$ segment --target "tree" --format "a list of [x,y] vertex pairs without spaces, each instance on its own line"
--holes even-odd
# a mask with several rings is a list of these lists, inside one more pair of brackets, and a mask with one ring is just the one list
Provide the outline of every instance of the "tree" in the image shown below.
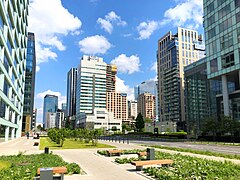
[[149,118],[145,118],[145,123],[152,123],[152,119]]
[[135,127],[136,127],[137,132],[143,132],[143,131],[145,124],[143,117],[141,114],[142,113],[139,113],[136,119]]
[[212,117],[208,117],[210,118],[206,119],[203,130],[204,133],[212,134],[215,139],[215,137],[216,135],[219,129],[218,129],[219,127],[219,123],[216,118]]

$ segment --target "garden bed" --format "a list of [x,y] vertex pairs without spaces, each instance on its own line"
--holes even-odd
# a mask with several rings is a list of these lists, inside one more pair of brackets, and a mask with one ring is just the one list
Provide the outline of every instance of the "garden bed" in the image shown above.
[[62,158],[56,155],[52,154],[42,154],[24,155],[21,153],[17,154],[19,155],[9,156],[0,156],[0,164],[2,164],[2,168],[4,165],[4,168],[0,169],[0,179],[2,180],[19,179],[32,180],[37,174],[37,169],[41,167],[52,167],[63,166],[67,167],[67,174],[79,174],[83,172],[80,168],[78,164],[74,163],[69,163],[65,162]]
[[[144,172],[148,175],[161,180],[173,180],[171,179],[178,180],[193,179],[204,180],[223,180],[227,179],[232,180],[238,180],[240,176],[240,166],[227,161],[223,162],[216,161],[199,158],[181,155],[179,154],[174,154],[159,152],[155,152],[155,159],[170,159],[175,162],[169,167],[162,167],[158,168],[154,167],[149,167],[144,169]],[[136,159],[128,158],[118,158],[114,161],[121,164],[125,163],[129,163]]]

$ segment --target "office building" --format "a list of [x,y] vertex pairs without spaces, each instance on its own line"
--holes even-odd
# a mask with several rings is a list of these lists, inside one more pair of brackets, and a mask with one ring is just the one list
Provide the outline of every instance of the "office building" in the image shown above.
[[36,129],[37,125],[37,120],[36,122],[37,118],[37,109],[34,109],[33,112],[32,125],[32,129]]
[[25,0],[7,0],[3,1],[0,1],[0,63],[0,137],[3,137],[4,141],[11,139],[17,138],[21,136],[23,114],[24,92],[25,76],[26,64],[27,50],[27,46],[28,6],[29,1]]
[[205,125],[206,120],[210,117],[212,117],[216,116],[216,100],[215,96],[216,92],[212,91],[210,87],[211,87],[211,83],[215,83],[214,82],[208,79],[207,76],[207,64],[206,57],[202,59],[197,61],[189,65],[184,68],[185,82],[186,107],[186,119],[187,129],[188,135],[196,137],[202,133]]
[[113,114],[113,112],[109,112],[105,109],[107,108],[97,108],[95,109],[94,109],[93,113],[89,114],[83,113],[81,114],[80,119],[77,123],[77,127],[82,127],[86,128],[90,130],[103,128],[105,131],[110,132],[118,131],[122,131],[122,122],[120,119],[116,119]]
[[133,119],[134,120],[135,120],[138,114],[137,111],[138,113],[137,108],[137,101],[128,101],[128,117]]
[[24,98],[23,119],[22,124],[22,132],[28,132],[32,130],[33,122],[33,112],[34,100],[35,82],[35,78],[36,62],[35,43],[35,38],[34,33],[29,33],[31,32],[28,33],[27,50],[26,68],[25,75],[25,79]]
[[[149,93],[155,96],[156,97],[157,97],[157,82],[153,80],[146,80],[148,81],[144,81],[139,85],[134,88],[134,95],[136,96],[135,99],[137,100],[139,95],[145,93]],[[159,112],[158,107],[158,98],[156,98],[156,109],[155,111],[156,113],[155,120],[158,121]]]
[[156,104],[156,100],[155,96],[150,93],[143,93],[138,96],[138,103],[137,101],[138,105],[137,110],[138,110],[138,114],[141,113],[143,117],[144,118],[148,118],[154,120],[156,115],[156,106],[155,108]]
[[211,90],[216,90],[217,93],[215,97],[217,102],[217,113],[219,116],[223,114],[227,116],[230,116],[237,120],[240,120],[240,63],[240,53],[239,49],[240,41],[240,0],[223,0],[219,1],[213,0],[203,0],[204,10],[204,22],[206,41],[206,48],[207,74],[209,79],[215,82],[211,88]]
[[108,112],[112,112],[113,114],[115,119],[118,119],[122,121],[126,121],[128,119],[127,112],[127,95],[126,93],[112,92],[107,92],[106,103],[106,108]]
[[45,128],[49,128],[50,126],[49,124],[53,125],[51,124],[53,123],[48,123],[48,126],[46,126],[47,120],[47,113],[56,113],[58,108],[58,97],[54,95],[51,95],[47,94],[44,98],[44,104],[43,108],[44,106],[43,113],[43,127]]
[[106,91],[109,92],[115,92],[116,90],[116,80],[117,66],[115,65],[109,64],[107,65],[106,80]]
[[205,47],[202,40],[202,36],[197,34],[199,33],[193,30],[181,28],[179,27],[176,34],[173,34],[171,31],[158,40],[158,50],[157,55],[158,63],[158,83],[159,121],[166,121],[185,122],[185,108],[184,85],[184,73],[183,68],[188,65],[204,57]]
[[77,68],[71,68],[68,73],[67,76],[67,112],[66,116],[72,116],[76,115],[76,96],[77,80]]
[[65,115],[63,110],[58,109],[56,113],[56,128],[59,128],[60,129],[64,127]]
[[46,115],[46,124],[44,126],[45,129],[55,128],[56,127],[56,123],[57,113],[55,112],[56,113],[51,112],[47,112]]
[[[84,55],[81,59],[80,63],[78,67],[77,84],[77,91],[76,112],[76,121],[80,121],[80,116],[86,116],[83,114],[89,115],[94,113],[94,109],[99,108],[106,108],[106,69],[107,65],[103,60],[103,58],[92,56],[88,56]],[[76,123],[78,124],[87,125],[82,122],[78,122]]]

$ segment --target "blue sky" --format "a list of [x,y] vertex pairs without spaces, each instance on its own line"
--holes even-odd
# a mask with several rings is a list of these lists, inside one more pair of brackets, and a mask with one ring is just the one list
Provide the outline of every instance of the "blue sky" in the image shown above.
[[180,26],[197,30],[203,34],[202,21],[202,0],[30,0],[29,13],[29,27],[28,31],[34,32],[36,40],[37,71],[36,76],[35,99],[35,106],[38,110],[38,122],[42,122],[43,97],[47,94],[54,94],[59,96],[59,105],[66,101],[66,81],[67,73],[70,68],[79,66],[78,65],[83,54],[103,57],[105,62],[110,63],[115,63],[118,67],[117,82],[117,90],[128,93],[129,99],[133,98],[133,87],[139,84],[143,81],[151,79],[156,79],[156,59],[157,43],[158,39],[170,30],[176,33],[176,28]]

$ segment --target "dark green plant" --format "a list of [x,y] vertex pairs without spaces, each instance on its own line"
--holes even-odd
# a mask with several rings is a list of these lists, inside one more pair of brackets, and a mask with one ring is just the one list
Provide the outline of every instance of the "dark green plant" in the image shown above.
[[67,170],[68,174],[80,174],[81,170],[78,164],[74,163],[71,163],[67,165]]
[[145,124],[143,117],[141,114],[142,113],[139,113],[136,119],[135,127],[136,127],[137,132],[143,132],[143,131]]

